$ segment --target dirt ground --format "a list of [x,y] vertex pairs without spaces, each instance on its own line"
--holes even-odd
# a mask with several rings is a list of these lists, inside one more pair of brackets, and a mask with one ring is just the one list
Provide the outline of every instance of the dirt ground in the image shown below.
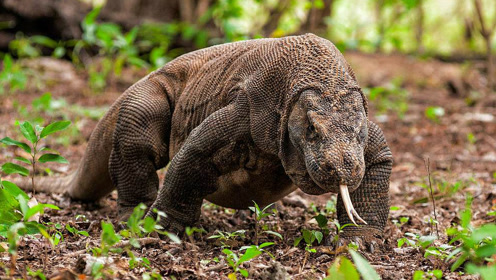
[[[455,223],[469,193],[473,196],[473,225],[494,222],[494,217],[486,214],[496,208],[496,99],[494,94],[485,95],[481,90],[484,80],[476,67],[425,60],[404,56],[367,55],[349,52],[345,56],[356,71],[362,87],[388,86],[394,80],[401,79],[400,86],[408,92],[408,109],[402,118],[393,112],[379,115],[376,102],[370,102],[370,119],[377,122],[384,131],[395,159],[390,186],[391,212],[385,232],[383,250],[360,250],[383,279],[410,279],[416,270],[442,269],[445,279],[477,279],[460,271],[450,272],[451,263],[424,257],[422,250],[410,248],[397,248],[397,240],[408,232],[423,235],[435,233],[435,228],[427,222],[434,217],[432,203],[427,201],[427,171],[424,162],[429,158],[436,202],[436,212],[441,242],[447,243],[446,229]],[[124,89],[147,73],[126,68],[121,78],[113,79],[105,93],[94,93],[88,88],[86,72],[75,69],[67,62],[44,58],[26,62],[37,76],[26,90],[13,94],[0,96],[0,137],[16,135],[14,125],[15,119],[24,120],[20,106],[27,106],[28,119],[38,112],[29,104],[45,92],[51,92],[53,100],[64,99],[67,104],[49,113],[40,112],[47,122],[68,117],[76,128],[66,134],[69,140],[64,143],[49,141],[49,146],[55,148],[71,162],[70,166],[50,165],[54,173],[67,173],[75,169],[83,154],[87,140],[98,119],[81,112],[81,108],[99,112],[110,105]],[[329,246],[315,245],[317,252],[307,255],[302,245],[296,248],[293,244],[303,228],[318,230],[317,222],[313,218],[317,212],[327,212],[330,221],[337,218],[331,207],[336,195],[309,196],[297,191],[276,205],[277,214],[265,219],[264,224],[282,235],[283,241],[274,236],[262,237],[260,241],[272,241],[276,244],[267,248],[274,258],[264,254],[243,266],[253,279],[319,279],[325,276],[335,257]],[[17,262],[16,277],[29,278],[23,271],[42,269],[47,276],[80,279],[90,255],[90,248],[100,246],[101,220],[116,219],[116,192],[96,204],[84,204],[58,195],[36,194],[40,202],[57,204],[62,209],[58,211],[47,211],[41,220],[47,223],[70,224],[79,230],[89,231],[90,237],[73,235],[63,228],[64,241],[53,249],[40,238],[25,238],[21,243]],[[236,253],[241,246],[253,244],[255,221],[250,211],[235,211],[204,203],[200,225],[207,231],[201,236],[196,236],[193,243],[186,239],[180,244],[154,239],[134,253],[138,256],[148,258],[154,268],[167,278],[186,279],[225,279],[232,270],[227,264],[218,240],[207,238],[218,231],[229,232],[246,229],[246,237],[228,243]],[[139,279],[144,271],[152,271],[142,267],[129,270],[126,253],[111,256],[115,278]],[[444,107],[444,114],[436,122],[427,118],[424,111],[430,106]],[[2,164],[20,151],[11,148],[2,148],[0,155]],[[10,265],[9,255],[0,252],[0,267]],[[336,231],[330,222],[331,235]],[[6,273],[1,268],[0,275]]]

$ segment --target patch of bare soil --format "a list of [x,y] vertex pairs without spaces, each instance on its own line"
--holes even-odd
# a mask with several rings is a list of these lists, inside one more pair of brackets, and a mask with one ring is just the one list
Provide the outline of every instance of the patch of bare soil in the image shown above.
[[[441,241],[447,243],[446,229],[458,221],[459,212],[464,208],[466,196],[470,193],[473,197],[473,224],[478,225],[495,221],[487,213],[495,208],[496,200],[496,103],[491,95],[467,102],[484,82],[480,74],[468,70],[460,65],[421,60],[404,56],[367,55],[351,53],[346,55],[356,72],[362,86],[382,86],[401,75],[403,87],[409,91],[408,110],[402,118],[391,112],[385,117],[375,118],[375,103],[371,102],[370,118],[378,123],[385,133],[395,159],[390,189],[391,205],[397,207],[391,213],[385,233],[383,250],[359,250],[384,279],[410,279],[416,270],[442,269],[446,279],[476,279],[472,276],[448,271],[451,264],[431,257],[425,259],[420,249],[397,248],[397,240],[408,232],[423,235],[434,233],[436,229],[427,222],[434,217],[432,203],[427,201],[428,191],[421,186],[427,184],[426,158],[430,161]],[[62,209],[58,211],[48,211],[41,217],[44,222],[66,224],[89,232],[89,237],[74,235],[61,228],[64,240],[54,249],[39,237],[24,238],[21,244],[17,261],[16,277],[29,278],[23,271],[41,269],[56,279],[75,279],[88,270],[86,262],[91,261],[89,248],[100,246],[101,220],[115,221],[116,215],[116,196],[115,192],[98,203],[85,204],[57,195],[37,194],[39,202],[58,204]],[[324,278],[335,257],[330,247],[316,245],[317,253],[307,254],[302,245],[295,247],[293,243],[303,229],[319,229],[314,217],[316,212],[327,211],[330,222],[337,217],[330,206],[336,195],[309,196],[298,191],[276,204],[277,214],[265,219],[264,225],[283,236],[283,240],[271,235],[261,237],[260,242],[271,241],[276,243],[267,249],[275,258],[265,254],[242,266],[255,279],[315,279]],[[246,237],[233,239],[227,243],[237,254],[242,246],[254,244],[255,219],[250,211],[235,211],[205,203],[200,225],[207,231],[202,235],[196,235],[193,241],[186,239],[180,245],[167,241],[152,239],[134,254],[139,257],[146,257],[163,276],[181,279],[225,279],[232,270],[227,264],[218,239],[207,239],[218,231],[227,232],[246,229]],[[27,62],[34,64],[31,68],[40,73],[42,90],[32,83],[27,91],[0,97],[0,136],[13,136],[15,119],[21,118],[19,104],[28,105],[46,91],[52,92],[53,99],[63,98],[71,105],[98,107],[109,106],[125,88],[145,74],[128,69],[124,80],[115,80],[104,94],[91,93],[86,82],[87,74],[74,69],[64,62],[43,59]],[[75,122],[78,131],[65,146],[55,141],[49,143],[72,162],[68,171],[58,166],[50,166],[56,171],[68,172],[74,170],[84,151],[86,142],[97,121],[65,109],[68,118]],[[114,255],[112,267],[117,278],[139,279],[146,268],[140,267],[129,270],[127,254]],[[426,118],[425,111],[428,106],[444,107],[444,115],[436,122]],[[14,155],[14,149],[5,148],[0,151],[1,163]],[[0,267],[10,265],[8,253],[0,253]],[[42,113],[47,121],[60,118],[60,115]],[[453,185],[460,187],[453,191]]]

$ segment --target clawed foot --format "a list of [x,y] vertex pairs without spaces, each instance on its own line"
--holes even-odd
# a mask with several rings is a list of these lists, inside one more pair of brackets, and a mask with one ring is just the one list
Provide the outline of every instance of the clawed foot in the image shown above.
[[355,230],[341,233],[337,238],[334,236],[330,236],[325,240],[324,245],[329,246],[332,252],[336,254],[340,253],[345,252],[350,248],[352,243],[361,251],[372,253],[379,251],[383,251],[385,248],[384,241],[378,231],[374,229],[365,229],[363,230]]

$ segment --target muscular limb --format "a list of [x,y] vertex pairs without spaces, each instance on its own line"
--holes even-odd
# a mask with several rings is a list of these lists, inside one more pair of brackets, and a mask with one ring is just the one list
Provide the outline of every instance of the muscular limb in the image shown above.
[[[387,221],[389,210],[389,185],[392,166],[392,155],[381,130],[376,124],[369,122],[369,133],[368,144],[365,153],[366,171],[363,179],[358,189],[351,193],[350,198],[358,214],[367,222],[367,226],[362,224],[358,227],[352,226],[345,227],[342,234],[342,237],[381,236]],[[347,214],[341,198],[339,196],[337,208],[338,218],[341,225],[352,223]]]
[[[212,160],[214,153],[220,148],[247,135],[249,131],[248,104],[240,105],[241,101],[239,99],[234,103],[217,111],[204,120],[198,127],[193,130],[179,151],[174,157],[167,172],[163,187],[160,191],[151,209],[155,208],[166,213],[168,218],[160,221],[161,225],[178,233],[182,232],[184,226],[191,225],[197,222],[199,218],[204,197],[216,191],[219,173]],[[147,215],[155,215],[150,211]]]
[[113,138],[112,152],[109,163],[109,170],[113,184],[118,189],[118,198],[119,218],[125,221],[135,206],[142,202],[150,206],[155,199],[158,191],[159,181],[156,171],[166,165],[168,161],[168,142],[170,131],[171,114],[166,95],[161,86],[155,81],[149,79],[141,81],[130,89],[122,103]]

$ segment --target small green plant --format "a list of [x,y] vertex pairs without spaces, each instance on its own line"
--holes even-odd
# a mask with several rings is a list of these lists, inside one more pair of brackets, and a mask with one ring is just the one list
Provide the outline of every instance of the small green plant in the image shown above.
[[362,279],[367,280],[378,280],[381,278],[367,260],[354,250],[349,249],[348,251],[353,259],[354,265],[350,260],[344,256],[340,256],[336,258],[336,259],[328,270],[326,280],[338,279],[349,280],[358,280]]
[[77,229],[76,228],[71,226],[70,224],[66,224],[65,229],[70,233],[75,236],[81,235],[82,236],[89,237],[89,233],[86,231],[81,231]]
[[[43,163],[49,162],[68,163],[68,162],[65,158],[58,154],[48,152],[41,155],[38,154],[49,149],[40,146],[41,140],[54,133],[65,129],[70,125],[71,121],[60,121],[52,123],[44,127],[37,126],[34,128],[32,124],[26,121],[19,125],[20,130],[25,139],[30,142],[31,146],[23,142],[17,141],[8,137],[1,139],[0,142],[7,145],[14,145],[24,150],[31,157],[28,159],[19,155],[15,159],[23,163],[31,166],[31,181],[33,193],[36,190],[35,185],[36,165],[38,162]],[[30,172],[26,168],[14,163],[6,163],[2,165],[2,171],[7,174],[19,174],[23,176],[29,176]]]
[[229,248],[233,247],[232,245],[236,243],[237,243],[237,239],[245,239],[246,235],[245,237],[246,230],[239,230],[232,232],[225,232],[217,230],[216,229],[216,234],[214,234],[207,238],[208,239],[214,239],[218,240],[223,248],[225,247]]
[[408,247],[419,248],[425,249],[429,247],[437,238],[436,236],[432,235],[428,235],[422,236],[418,234],[408,232],[404,234],[406,237],[401,238],[397,240],[397,245],[399,249],[405,245],[408,245]]
[[323,238],[323,234],[319,231],[313,230],[302,229],[302,236],[299,237],[295,239],[294,244],[295,247],[299,245],[302,240],[305,242],[305,250],[309,253],[315,253],[316,251],[313,247],[314,242],[317,241],[318,244],[320,244]]
[[[124,251],[129,258],[129,268],[132,269],[141,267],[145,269],[151,269],[150,262],[146,257],[137,257],[132,250],[141,248],[140,239],[146,237],[154,233],[156,233],[167,236],[172,241],[176,243],[181,243],[180,239],[174,234],[164,231],[162,227],[158,223],[161,218],[165,217],[165,213],[155,210],[157,218],[155,219],[149,216],[143,217],[147,209],[146,205],[140,203],[133,211],[125,225],[126,229],[116,232],[114,226],[109,222],[102,221],[101,225],[102,229],[100,246],[90,249],[95,257],[108,257],[110,253],[122,254]],[[108,270],[106,262],[95,261],[92,266],[92,274],[95,278],[102,277],[108,277],[112,276],[112,271]],[[148,274],[148,276],[156,275],[153,271]],[[123,244],[125,238],[128,242]]]
[[120,77],[123,67],[127,64],[143,68],[148,68],[149,64],[139,57],[139,49],[135,42],[138,32],[138,28],[136,27],[126,33],[122,33],[122,29],[119,25],[112,23],[99,23],[95,20],[101,11],[101,7],[97,7],[87,14],[81,25],[83,30],[83,39],[75,45],[74,52],[79,53],[83,48],[96,46],[99,50],[98,55],[103,58],[97,61],[89,66],[90,86],[96,91],[102,91],[106,86],[108,77],[112,74]]
[[15,271],[18,247],[21,237],[25,235],[31,235],[39,233],[49,241],[54,246],[58,243],[57,239],[52,238],[48,232],[46,226],[38,222],[35,216],[44,213],[44,209],[49,208],[59,210],[57,206],[50,204],[37,204],[35,200],[30,200],[27,194],[16,186],[13,182],[3,181],[0,177],[0,205],[2,205],[0,212],[0,236],[6,238],[8,242],[8,252],[11,256],[11,267],[8,273],[12,273]]
[[6,54],[3,59],[3,68],[0,74],[0,95],[5,93],[7,91],[14,92],[18,90],[22,90],[26,89],[29,73],[26,69],[22,68],[19,64],[14,62],[12,58],[9,54]]
[[409,92],[401,86],[402,82],[402,78],[396,78],[387,85],[383,87],[365,88],[363,93],[368,94],[370,102],[374,103],[378,114],[385,114],[391,111],[401,118],[402,118],[408,109],[408,104]]
[[475,135],[471,132],[470,132],[468,133],[467,134],[467,140],[470,145],[474,145],[477,141],[477,139]]
[[441,270],[434,270],[423,272],[425,271],[422,271],[418,270],[414,272],[412,280],[427,280],[442,279],[443,273]]
[[185,230],[185,232],[188,238],[191,243],[194,243],[194,241],[193,237],[195,233],[201,234],[200,235],[201,237],[203,233],[207,233],[205,232],[207,231],[202,228],[192,227],[186,227]]
[[[271,215],[277,214],[277,210],[273,207],[274,203],[265,206],[262,210],[259,206],[255,201],[253,201],[254,205],[248,208],[254,213],[255,217],[255,244],[258,244],[258,240],[261,233],[260,231],[262,220],[267,217]],[[282,239],[282,236],[278,233],[267,229],[263,231],[263,233],[273,235],[281,239]],[[271,213],[267,211],[272,210]]]
[[445,111],[444,108],[437,106],[430,106],[425,109],[425,114],[426,118],[430,120],[435,123],[440,123],[440,119],[445,115]]
[[305,243],[305,256],[301,267],[302,269],[305,265],[310,253],[316,253],[316,249],[313,248],[314,243],[316,240],[319,245],[323,239],[323,235],[322,232],[314,230],[302,229],[302,236],[299,237],[294,240],[294,245],[295,247],[299,245],[303,239]]
[[[259,245],[260,246],[254,245],[248,246],[240,248],[240,251],[246,250],[243,254],[239,256],[230,249],[225,248],[221,251],[226,255],[226,260],[231,268],[233,269],[233,272],[228,275],[228,279],[237,279],[236,273],[240,273],[244,278],[250,276],[247,270],[239,267],[244,263],[247,262],[259,256],[264,252],[267,252],[263,248],[270,246],[274,244],[273,242],[266,242]],[[268,254],[273,257],[270,253]]]
[[[469,179],[455,180],[449,180],[434,172],[433,171],[431,179],[431,183],[433,194],[433,199],[437,200],[455,195],[472,184],[477,183],[473,178]],[[428,179],[426,179],[426,182],[423,182],[416,184],[429,192],[430,190]],[[425,203],[429,200],[428,196],[424,196],[417,199],[413,203]]]
[[476,228],[471,225],[472,215],[471,205],[473,200],[471,196],[467,196],[465,209],[460,212],[460,225],[450,228],[446,231],[448,236],[452,238],[448,243],[458,247],[452,251],[447,259],[456,258],[455,262],[451,265],[451,270],[454,271],[466,263],[465,270],[468,273],[480,273],[483,279],[493,279],[492,276],[496,275],[496,268],[493,266],[487,266],[488,263],[493,263],[496,252],[496,224],[492,223],[486,224]]

